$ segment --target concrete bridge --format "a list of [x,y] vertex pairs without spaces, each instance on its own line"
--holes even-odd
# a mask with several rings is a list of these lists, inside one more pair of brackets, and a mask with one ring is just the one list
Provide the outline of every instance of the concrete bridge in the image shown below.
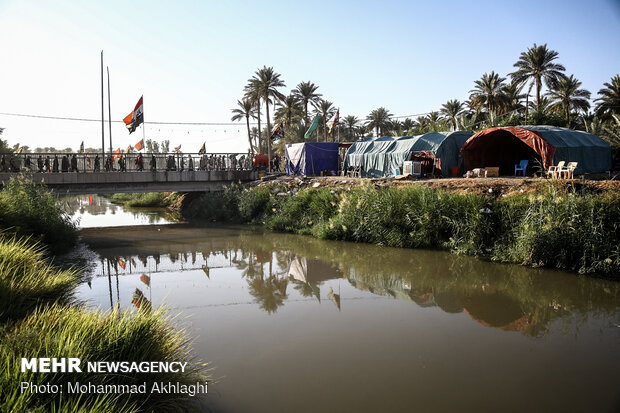
[[204,192],[221,191],[224,187],[235,183],[252,181],[258,179],[258,172],[250,170],[209,170],[186,171],[166,171],[90,172],[42,173],[36,172],[28,172],[12,173],[4,172],[0,173],[0,182],[7,182],[11,177],[22,176],[31,179],[36,183],[43,183],[55,192],[61,194],[79,194],[154,192]]

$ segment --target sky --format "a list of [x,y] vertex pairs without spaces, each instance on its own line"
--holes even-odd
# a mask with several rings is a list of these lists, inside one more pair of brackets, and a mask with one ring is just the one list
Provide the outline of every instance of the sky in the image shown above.
[[[620,70],[620,0],[558,1],[323,1],[305,2],[283,1],[140,1],[0,0],[0,113],[101,119],[101,50],[110,73],[111,119],[118,122],[132,111],[140,96],[144,96],[145,131],[141,127],[130,135],[122,122],[112,123],[113,148],[126,148],[142,138],[171,141],[171,148],[181,144],[184,152],[196,152],[205,141],[208,152],[242,152],[248,149],[246,125],[161,125],[148,122],[231,123],[231,110],[243,96],[243,87],[258,68],[271,65],[285,83],[285,95],[301,81],[313,81],[325,98],[340,108],[341,117],[352,114],[363,120],[374,109],[383,106],[396,116],[416,115],[438,110],[448,99],[466,100],[475,80],[493,70],[506,77],[521,53],[534,44],[545,44],[559,53],[559,62],[594,94]],[[78,148],[83,140],[86,147],[101,147],[101,123],[16,117],[0,114],[0,127],[6,128],[1,139],[31,147]],[[105,120],[108,116],[107,82],[106,78]],[[105,127],[106,151],[109,144],[108,123]]]

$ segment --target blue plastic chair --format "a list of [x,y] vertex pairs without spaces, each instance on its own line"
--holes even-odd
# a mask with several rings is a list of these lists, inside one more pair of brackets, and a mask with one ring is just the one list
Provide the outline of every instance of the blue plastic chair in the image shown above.
[[514,175],[517,176],[517,174],[520,170],[523,174],[524,177],[526,174],[526,169],[529,161],[527,160],[521,160],[519,164],[515,165],[515,170]]

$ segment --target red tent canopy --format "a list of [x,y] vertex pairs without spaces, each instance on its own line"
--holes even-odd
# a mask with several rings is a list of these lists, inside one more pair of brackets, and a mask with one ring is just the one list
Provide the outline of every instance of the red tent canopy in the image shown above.
[[[488,145],[490,139],[494,139],[496,135],[506,135],[507,132],[521,141],[539,155],[545,169],[549,168],[553,163],[553,158],[555,151],[555,147],[550,144],[537,133],[521,127],[496,127],[483,130],[470,137],[461,148],[464,158],[466,169],[471,169],[476,167],[493,166],[491,161],[483,159],[481,150],[483,146]],[[497,153],[498,158],[502,156],[502,154]],[[482,165],[482,163],[487,163],[487,165]]]

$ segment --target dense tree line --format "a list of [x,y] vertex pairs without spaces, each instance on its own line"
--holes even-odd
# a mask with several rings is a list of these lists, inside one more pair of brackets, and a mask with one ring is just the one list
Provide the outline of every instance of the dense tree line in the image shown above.
[[[582,88],[582,84],[574,74],[567,74],[564,66],[558,62],[559,54],[545,45],[535,44],[520,55],[514,66],[515,70],[504,77],[494,71],[483,74],[480,79],[474,81],[467,100],[450,99],[437,110],[414,119],[394,117],[386,107],[374,108],[364,120],[352,115],[340,116],[338,124],[330,131],[328,124],[338,110],[337,105],[326,99],[312,81],[301,81],[287,95],[279,91],[286,86],[280,75],[270,66],[257,70],[244,87],[244,94],[233,110],[232,121],[245,121],[248,135],[248,142],[253,152],[267,153],[270,149],[273,122],[281,125],[281,133],[275,145],[279,148],[286,143],[305,141],[304,135],[317,115],[319,120],[317,132],[311,137],[322,141],[355,140],[368,136],[394,136],[417,135],[433,131],[460,130],[478,131],[492,126],[539,125],[544,124],[582,130],[598,135],[610,142],[616,148],[620,147],[620,74],[613,76],[609,82],[605,82],[591,105],[591,92]],[[256,120],[259,127],[251,126]],[[266,118],[266,125],[260,122]]]

